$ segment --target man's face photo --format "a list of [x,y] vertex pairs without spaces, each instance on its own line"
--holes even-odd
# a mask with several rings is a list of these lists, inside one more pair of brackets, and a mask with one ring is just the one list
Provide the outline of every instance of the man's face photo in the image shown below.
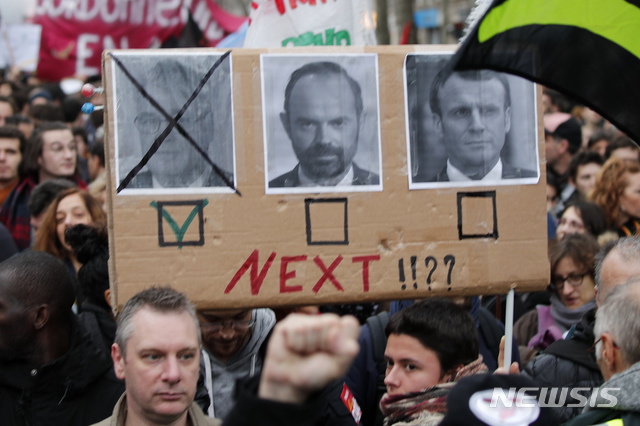
[[505,106],[505,90],[501,82],[495,78],[480,81],[468,80],[454,74],[443,84],[439,91],[438,96],[441,114],[434,114],[434,120],[450,162],[457,168],[464,171],[480,168],[489,164],[495,164],[504,145],[506,136],[510,128],[510,108]]
[[[180,132],[174,127],[147,164],[153,178],[165,187],[186,186],[204,173],[206,165],[205,160]],[[169,62],[161,65],[156,65],[152,77],[144,87],[169,115],[173,117],[180,111],[197,85],[197,81],[190,78],[183,67],[174,63]],[[204,89],[189,106],[178,122],[203,150],[208,154],[208,143],[213,140],[213,114],[210,107],[206,108],[206,98],[209,94]],[[170,123],[167,119],[145,99],[140,99],[134,121],[143,153],[147,152],[157,138]]]
[[304,173],[314,179],[325,179],[338,176],[347,170],[356,154],[361,122],[357,112],[355,95],[348,81],[339,74],[319,75],[311,74],[303,77],[293,87],[289,101],[288,112],[281,113],[281,120],[286,131],[292,142],[293,148]]

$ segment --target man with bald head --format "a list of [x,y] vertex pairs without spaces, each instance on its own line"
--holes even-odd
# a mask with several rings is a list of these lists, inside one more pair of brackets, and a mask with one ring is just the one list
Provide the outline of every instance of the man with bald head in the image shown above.
[[354,161],[364,124],[362,95],[360,85],[339,65],[333,62],[311,62],[293,71],[285,90],[284,110],[280,115],[281,122],[291,142],[296,156],[299,162],[294,169],[270,181],[269,188],[328,186],[379,185],[379,175],[360,168]]
[[43,252],[25,252],[0,263],[0,416],[3,424],[20,425],[58,424],[84,426],[107,417],[124,389],[123,383],[116,379],[111,362],[76,318],[71,309],[75,298],[70,276],[64,264],[53,256]]

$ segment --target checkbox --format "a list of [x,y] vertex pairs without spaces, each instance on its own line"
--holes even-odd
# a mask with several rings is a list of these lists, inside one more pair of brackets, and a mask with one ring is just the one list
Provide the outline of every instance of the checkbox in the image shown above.
[[160,247],[171,247],[176,246],[181,249],[184,246],[204,246],[204,228],[203,209],[209,202],[206,200],[182,201],[162,201],[152,202],[151,206],[157,209],[158,230],[159,244]]
[[329,199],[305,199],[305,206],[306,226],[307,242],[308,245],[348,245],[348,219],[347,198],[331,198]]
[[459,239],[488,238],[498,239],[498,233],[496,203],[496,191],[484,191],[482,192],[465,192],[457,194],[458,224]]

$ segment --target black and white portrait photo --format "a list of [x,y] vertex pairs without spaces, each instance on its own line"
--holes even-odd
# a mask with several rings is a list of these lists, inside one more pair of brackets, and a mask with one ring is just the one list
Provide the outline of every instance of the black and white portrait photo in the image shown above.
[[231,72],[231,56],[227,56],[211,74],[211,70],[223,54],[216,52],[186,52],[173,53],[169,50],[155,51],[136,50],[132,51],[113,51],[112,56],[116,174],[116,182],[121,194],[235,192]]
[[376,54],[319,54],[315,55],[277,54],[262,54],[261,61],[263,116],[265,143],[265,173],[266,193],[302,193],[364,191],[381,191],[381,152],[379,124],[377,58]]
[[409,189],[447,187],[534,184],[538,182],[540,173],[538,157],[536,97],[534,84],[522,78],[488,70],[452,71],[444,67],[452,53],[413,53],[406,56],[404,69],[407,128],[407,143],[409,162]]

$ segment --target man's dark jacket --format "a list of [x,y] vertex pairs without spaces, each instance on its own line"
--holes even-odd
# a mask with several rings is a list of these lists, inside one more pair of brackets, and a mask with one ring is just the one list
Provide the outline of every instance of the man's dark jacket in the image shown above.
[[115,404],[125,388],[124,383],[115,377],[112,361],[94,342],[86,330],[74,317],[72,325],[70,350],[63,356],[47,364],[40,366],[29,365],[22,362],[4,362],[0,364],[0,424],[16,426],[62,425],[69,426],[84,426],[95,423],[110,416]]
[[[274,179],[269,182],[269,187],[272,188],[297,187],[301,186],[298,173],[299,165],[297,165],[294,169]],[[379,185],[379,176],[376,174],[363,169],[357,166],[356,163],[352,163],[354,175],[353,176],[352,185]]]
[[[533,359],[526,367],[523,374],[532,378],[538,385],[543,387],[594,388],[598,387],[604,382],[593,352],[588,351],[595,341],[594,330],[596,308],[585,314],[580,322],[565,340],[559,340],[551,344],[544,352]],[[567,403],[577,405],[578,401],[568,396],[566,405],[559,408],[560,420],[564,422],[581,413],[583,407],[568,407]],[[583,391],[581,395],[587,397],[591,396]]]

